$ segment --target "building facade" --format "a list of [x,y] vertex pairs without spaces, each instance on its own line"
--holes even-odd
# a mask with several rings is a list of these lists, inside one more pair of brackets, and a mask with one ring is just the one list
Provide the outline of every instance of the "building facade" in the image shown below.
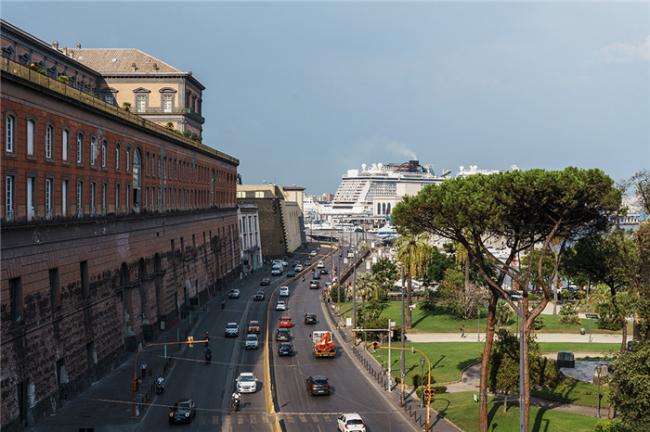
[[241,255],[240,259],[243,273],[249,273],[255,271],[263,266],[262,250],[262,246],[260,234],[259,217],[257,206],[253,204],[247,204],[241,203],[238,207],[239,230]]
[[[2,21],[1,103],[2,171],[0,198],[1,236],[1,305],[2,335],[0,388],[2,399],[1,429],[20,430],[118,365],[125,351],[136,349],[140,341],[154,339],[159,331],[175,325],[182,316],[212,295],[240,270],[240,262],[236,186],[238,160],[199,142],[192,140],[111,104],[91,88],[85,89],[15,59],[26,49],[47,59],[46,66],[56,59],[57,71],[87,71],[75,60],[58,54],[58,50],[27,34]],[[16,39],[27,45],[14,51],[4,49]]]
[[281,187],[273,184],[266,184],[262,185],[237,185],[237,200],[239,204],[253,204],[257,206],[259,214],[261,240],[264,257],[280,257],[293,252],[301,246],[305,239],[304,228],[302,221],[302,211],[296,202],[286,200],[285,195]]

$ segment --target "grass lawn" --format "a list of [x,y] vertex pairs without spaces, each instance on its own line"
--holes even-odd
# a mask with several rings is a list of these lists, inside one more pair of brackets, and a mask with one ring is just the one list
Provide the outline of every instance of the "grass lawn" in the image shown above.
[[[556,387],[550,390],[531,390],[532,395],[548,400],[552,400],[560,402],[586,406],[597,407],[598,393],[598,389],[596,385],[578,381],[570,377],[567,377]],[[608,385],[601,385],[601,407],[605,409],[609,406],[608,389]]]
[[[485,331],[486,323],[485,317],[486,311],[482,311],[480,320],[473,319],[469,320],[460,320],[441,310],[430,312],[426,311],[419,305],[412,313],[413,328],[409,331],[416,333],[420,332],[429,333],[458,333],[461,326],[465,328],[465,332],[470,333],[476,332],[478,324],[481,333]],[[582,319],[580,324],[569,325],[560,323],[560,315],[542,315],[544,326],[538,333],[579,333],[580,328],[583,327],[588,330],[591,326],[592,333],[609,334],[620,334],[620,331],[614,331],[598,329],[596,320]],[[400,310],[401,302],[397,301],[390,301],[387,308],[382,313],[382,317],[388,317],[399,324],[401,320],[401,314]],[[341,312],[346,317],[352,317],[352,302],[341,303]],[[516,321],[507,327],[516,332]],[[633,331],[629,328],[629,335]]]
[[[460,380],[462,370],[468,366],[480,360],[484,344],[480,342],[432,342],[430,343],[407,343],[407,347],[413,345],[427,354],[432,364],[432,375],[437,383],[446,383]],[[600,352],[605,353],[618,350],[619,344],[587,343],[540,343],[541,352],[573,351],[575,353],[584,352]],[[405,357],[407,374],[406,383],[412,385],[412,376],[420,373],[420,356],[416,353],[406,352]],[[392,360],[392,373],[394,377],[399,377],[400,359],[400,352],[394,349],[391,354]],[[374,354],[386,370],[387,366],[387,345],[383,345],[383,348],[377,350]]]
[[[530,411],[529,430],[536,432],[562,432],[566,431],[577,432],[592,432],[599,419],[580,415],[532,407]],[[434,402],[433,407],[466,432],[478,431],[478,414],[479,408],[478,403],[473,401],[471,391],[452,394],[442,394],[437,396]],[[510,406],[505,414],[503,410],[503,404],[499,401],[489,401],[489,415],[490,431],[497,431],[508,432],[518,430],[519,412],[517,407]]]

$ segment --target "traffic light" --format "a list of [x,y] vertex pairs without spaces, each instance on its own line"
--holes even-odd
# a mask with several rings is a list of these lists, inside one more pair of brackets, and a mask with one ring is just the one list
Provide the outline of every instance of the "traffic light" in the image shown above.
[[423,388],[423,396],[427,401],[431,401],[434,397],[435,396],[435,392],[433,388],[433,386],[427,386]]
[[376,351],[379,347],[379,342],[375,341],[371,344],[373,345],[373,350],[375,350]]
[[193,348],[194,337],[189,335],[187,340],[189,348]]

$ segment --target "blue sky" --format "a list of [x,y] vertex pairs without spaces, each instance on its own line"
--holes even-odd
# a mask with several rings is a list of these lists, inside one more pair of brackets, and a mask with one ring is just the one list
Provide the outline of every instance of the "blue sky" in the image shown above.
[[343,172],[362,163],[403,161],[415,156],[438,172],[472,164],[491,169],[507,169],[512,163],[524,168],[599,167],[618,180],[650,166],[650,5],[646,3],[429,3],[367,2],[347,3],[255,3],[173,2],[117,3],[3,2],[2,17],[46,41],[56,40],[69,47],[81,42],[84,47],[138,47],[184,70],[191,70],[204,85],[205,143],[238,157],[244,183],[267,181],[305,185],[310,193],[334,191]]

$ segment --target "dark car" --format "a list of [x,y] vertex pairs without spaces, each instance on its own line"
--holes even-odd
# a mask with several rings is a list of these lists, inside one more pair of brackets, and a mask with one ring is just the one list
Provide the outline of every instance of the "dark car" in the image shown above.
[[291,278],[295,277],[295,274],[293,270],[289,270],[286,274],[286,277]]
[[281,342],[278,348],[278,352],[279,356],[291,356],[294,354],[293,345],[289,342]]
[[330,395],[330,388],[327,377],[322,376],[309,376],[306,380],[307,390],[312,396],[319,395]]
[[317,324],[317,318],[316,314],[312,313],[305,313],[304,318],[304,323],[307,324]]
[[328,273],[327,269],[325,268],[321,268],[320,270],[320,274],[323,275],[327,275]]
[[186,424],[191,423],[196,414],[196,407],[194,401],[191,399],[184,399],[176,402],[173,407],[170,408],[169,417],[169,423],[172,424],[179,424],[177,423]]
[[286,342],[290,341],[291,337],[291,334],[289,329],[285,328],[280,328],[276,330],[276,341],[281,342]]
[[311,265],[311,260],[309,259],[305,259],[304,261],[304,265],[307,266]]
[[270,278],[262,278],[260,282],[260,285],[263,286],[269,286],[271,282]]
[[259,290],[259,292],[258,290],[254,296],[254,300],[257,301],[263,301],[265,298],[265,294],[263,291]]
[[319,272],[316,272],[316,270],[313,274],[312,279],[316,280],[320,280],[321,278]]

